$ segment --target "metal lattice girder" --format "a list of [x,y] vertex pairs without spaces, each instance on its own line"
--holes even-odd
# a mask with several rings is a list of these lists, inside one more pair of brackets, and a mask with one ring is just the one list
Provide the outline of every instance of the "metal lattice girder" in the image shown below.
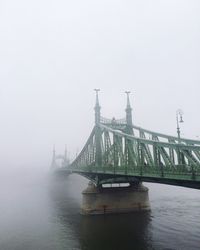
[[171,161],[170,156],[166,151],[164,147],[158,147],[158,149],[164,161],[166,166],[172,166],[175,164]]
[[117,155],[118,159],[117,161],[119,166],[124,165],[125,160],[124,159],[123,147],[122,142],[122,138],[116,135],[115,136],[115,148]]
[[[167,166],[167,164],[172,166],[174,164],[174,160],[172,160],[170,156],[170,152],[174,154],[177,154],[178,151],[187,150],[193,151],[194,153],[196,152],[200,152],[200,146],[198,145],[193,145],[179,144],[171,142],[164,142],[146,139],[144,138],[140,138],[130,135],[122,133],[123,132],[114,131],[110,128],[106,128],[111,132],[119,133],[118,134],[119,136],[124,137],[132,141],[139,141],[142,146],[143,144],[143,149],[144,147],[148,148],[148,154],[151,154],[151,158],[152,156],[152,152],[150,152],[149,146],[151,145],[157,149],[161,155],[166,164]],[[185,157],[189,159],[192,157],[190,155],[185,153]],[[154,162],[154,165],[158,160],[156,162],[155,156],[153,156]],[[165,152],[167,148],[169,152]],[[198,160],[198,156],[196,160],[197,162]],[[191,160],[193,160],[194,161],[193,157]]]
[[158,138],[162,139],[166,139],[170,142],[178,143],[178,141],[187,145],[200,145],[200,141],[198,140],[188,139],[184,138],[180,138],[180,139],[174,136],[164,134],[156,132],[142,128],[138,126],[133,125],[133,129],[135,129],[137,131],[141,131],[145,134],[150,135],[146,138],[150,137],[156,140],[158,140]]
[[200,152],[193,150],[195,151],[193,151],[196,157],[197,157],[199,162],[200,162]]
[[194,156],[193,156],[191,151],[184,149],[186,150],[182,150],[182,152],[186,158],[187,158],[190,163],[191,164],[197,168],[200,167],[200,162],[199,164],[198,160],[196,160]]
[[108,157],[109,151],[111,144],[110,140],[109,133],[108,131],[104,131],[104,148],[103,157],[103,161],[105,165],[108,164]]
[[125,164],[124,164],[127,168],[127,166],[131,168],[133,168],[138,165],[139,161],[139,156],[135,150],[134,151],[134,146],[131,142],[130,140],[126,139],[125,142],[125,157],[123,157],[127,160],[125,160]]
[[[152,167],[154,164],[153,159],[151,153],[149,149],[150,148],[145,145],[146,144],[141,144],[142,149],[141,149],[145,159],[146,159],[147,164]],[[145,139],[146,137],[144,131],[140,129],[139,132],[140,138],[144,138]]]
[[144,157],[145,158],[148,165],[152,167],[154,164],[153,158],[150,151],[149,147],[147,145],[142,143],[141,146],[143,151]]
[[[169,148],[169,153],[170,159],[174,166],[175,162],[174,151],[172,148]],[[169,143],[175,143],[175,140],[172,140],[170,137],[168,140]]]
[[[72,163],[62,169],[78,173],[98,183],[100,178],[102,180],[111,176],[115,179],[116,175],[123,177],[133,177],[140,181],[143,180],[162,183],[170,183],[188,186],[200,187],[200,141],[171,136],[155,132],[133,125],[132,118],[132,110],[129,98],[129,91],[126,91],[127,96],[126,119],[108,119],[101,117],[101,107],[99,103],[98,95],[99,89],[95,89],[96,93],[95,118],[95,125],[84,147]],[[193,184],[194,181],[199,181],[199,184]]]
[[115,125],[96,124],[85,145],[77,157],[69,166],[70,171],[77,171],[85,175],[92,172],[95,178],[101,173],[108,173],[116,175],[123,175],[149,178],[156,177],[154,178],[184,179],[191,179],[193,180],[200,179],[200,142],[195,140],[181,139],[179,142],[176,137],[169,136],[143,129],[133,126],[134,130],[138,129],[138,132],[134,131],[138,136],[125,133],[125,128]]
[[95,152],[94,141],[95,129],[94,127],[85,145],[79,154],[74,161],[70,164],[70,168],[78,168],[82,166],[83,163],[84,165],[84,159],[89,159],[88,165],[95,161],[94,156],[94,150]]
[[92,166],[101,167],[101,165],[111,165],[116,167],[120,167],[122,166],[132,168],[144,165],[148,167],[149,171],[152,169],[159,169],[162,162],[164,169],[176,169],[180,164],[180,154],[182,158],[181,164],[193,165],[198,171],[200,168],[200,146],[192,144],[182,144],[174,143],[170,137],[168,142],[159,141],[157,135],[152,135],[152,140],[145,138],[145,133],[141,132],[141,137],[133,136],[111,128],[101,124],[98,128],[98,135],[96,134],[97,128],[94,128],[86,144],[80,153],[71,165],[71,167],[80,168],[83,166]]

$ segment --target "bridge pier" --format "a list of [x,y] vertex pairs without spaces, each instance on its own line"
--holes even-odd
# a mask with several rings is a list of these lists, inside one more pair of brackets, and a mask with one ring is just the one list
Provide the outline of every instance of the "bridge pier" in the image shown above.
[[114,187],[104,188],[95,186],[91,181],[87,187],[82,193],[83,196],[82,199],[81,213],[84,215],[106,214],[117,213],[127,213],[135,211],[146,211],[150,210],[150,205],[148,193],[148,188],[141,183],[135,185],[131,185],[128,187]]

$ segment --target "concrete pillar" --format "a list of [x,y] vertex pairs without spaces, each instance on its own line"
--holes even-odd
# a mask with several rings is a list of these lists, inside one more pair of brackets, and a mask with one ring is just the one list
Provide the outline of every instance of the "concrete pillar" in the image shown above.
[[136,211],[150,210],[150,206],[148,192],[148,188],[144,186],[140,183],[136,185],[132,185],[128,187],[120,187],[102,188],[96,187],[91,181],[87,187],[82,193],[83,196],[82,199],[81,213],[84,215],[102,214],[119,213],[127,213],[131,212]]

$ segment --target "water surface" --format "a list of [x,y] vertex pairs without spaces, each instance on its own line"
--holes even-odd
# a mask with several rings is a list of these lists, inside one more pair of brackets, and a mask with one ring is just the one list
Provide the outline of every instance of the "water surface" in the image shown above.
[[127,214],[99,216],[82,216],[79,214],[81,201],[81,192],[87,185],[87,180],[77,175],[72,175],[65,179],[59,180],[55,180],[44,174],[40,176],[36,175],[29,175],[17,178],[7,178],[1,179],[0,186],[0,249],[5,250],[38,250],[42,249],[55,250],[126,250],[171,249],[200,250],[200,212],[199,208],[200,202],[200,191],[186,188],[155,184],[144,184],[149,187],[149,193],[151,205],[151,212],[138,212],[131,214]]

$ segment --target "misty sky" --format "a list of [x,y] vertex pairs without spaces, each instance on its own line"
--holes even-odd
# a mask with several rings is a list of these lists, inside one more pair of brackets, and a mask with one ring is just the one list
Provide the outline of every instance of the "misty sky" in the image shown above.
[[199,116],[200,94],[200,0],[119,0],[84,1],[78,0],[71,1],[57,0],[36,0],[32,1],[20,0],[0,0],[0,115],[1,119],[0,128],[0,168],[18,168],[41,167],[46,168],[50,165],[52,146],[55,142],[58,153],[62,152],[66,143],[72,157],[80,150],[89,135],[94,123],[94,88],[101,88],[100,99],[102,116],[108,117],[124,118],[126,101],[124,91],[128,90],[132,91],[131,100],[133,111],[134,123],[146,128],[164,133],[176,135],[176,109],[181,108],[184,112],[184,123],[181,128],[182,136],[195,138],[200,135],[200,120]]

